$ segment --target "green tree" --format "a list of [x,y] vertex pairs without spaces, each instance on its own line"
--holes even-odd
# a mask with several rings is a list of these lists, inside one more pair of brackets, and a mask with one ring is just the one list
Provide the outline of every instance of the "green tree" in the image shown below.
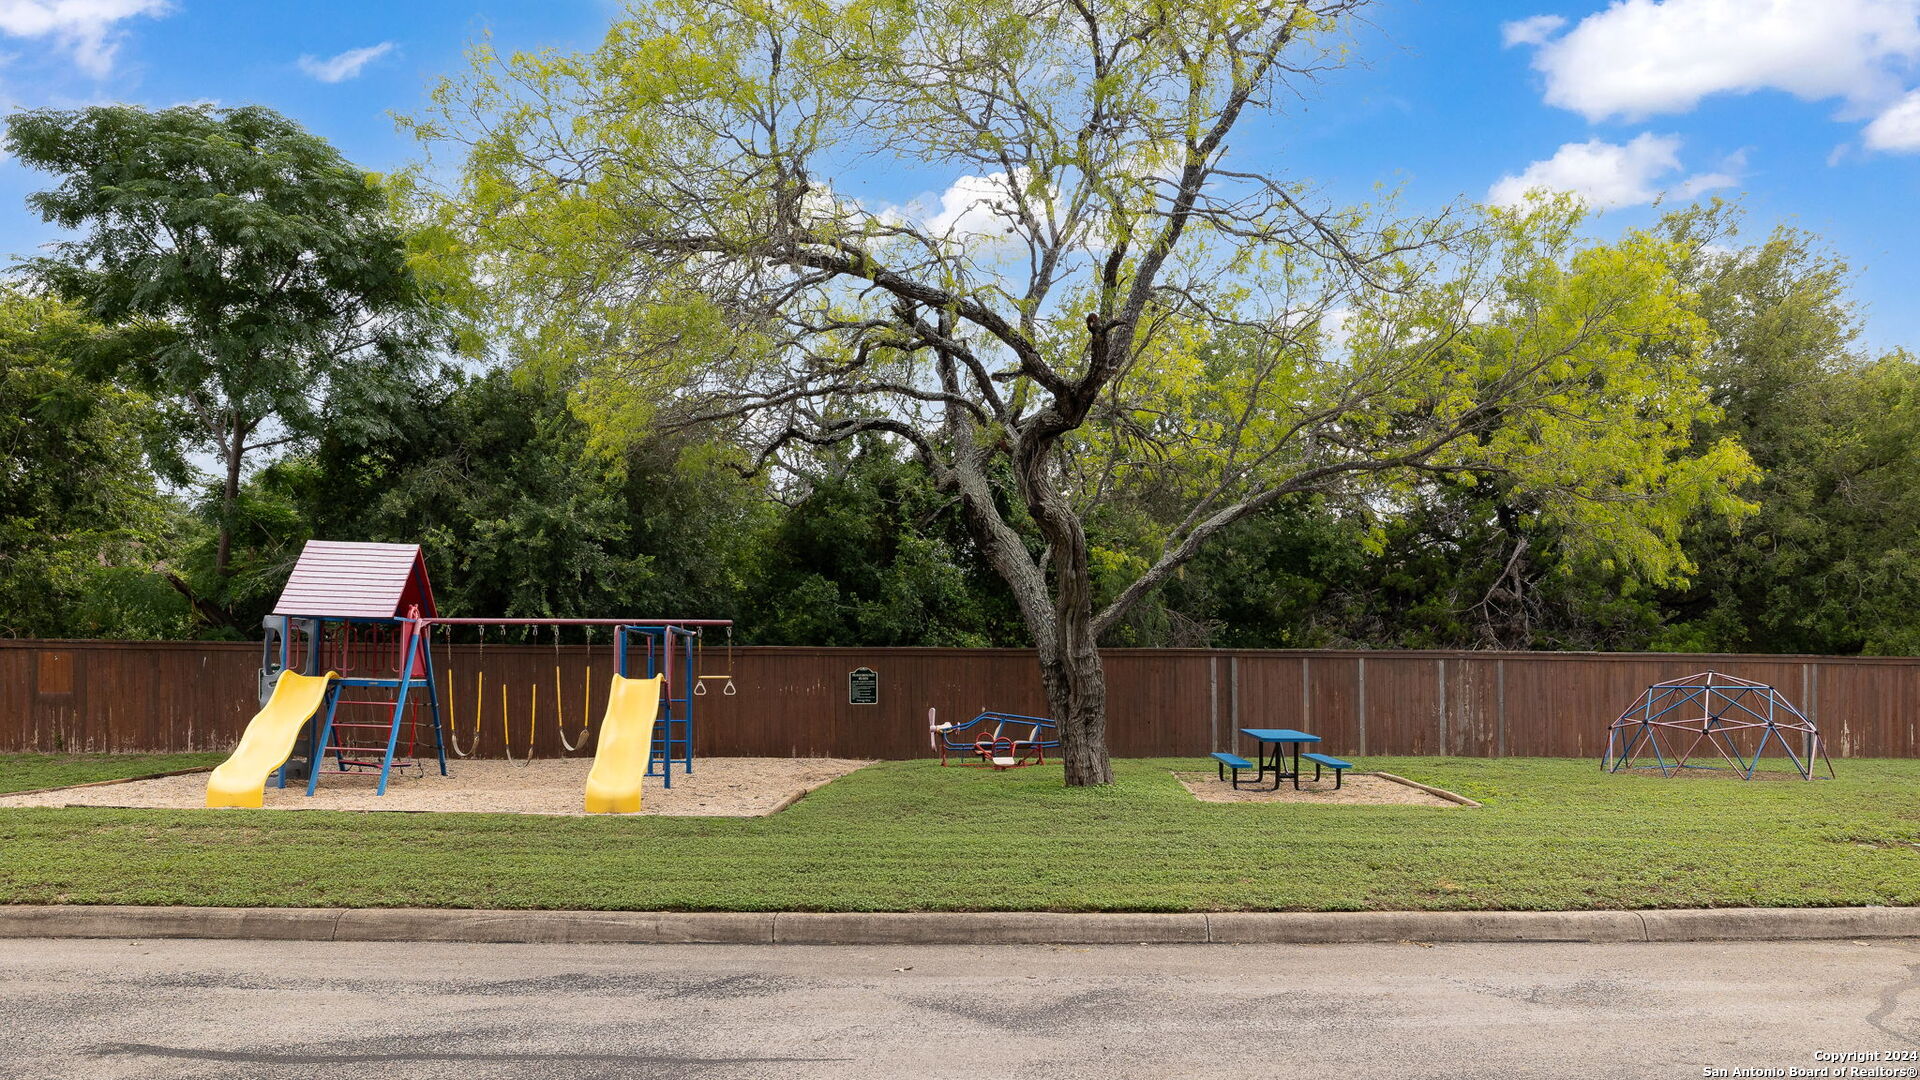
[[[880,433],[911,449],[964,516],[980,553],[1004,581],[1037,648],[1070,785],[1108,782],[1105,675],[1098,642],[1226,528],[1301,494],[1352,507],[1416,503],[1438,486],[1502,473],[1574,538],[1656,579],[1682,570],[1676,523],[1703,509],[1737,510],[1725,490],[1747,470],[1737,446],[1688,455],[1692,427],[1710,412],[1693,369],[1702,333],[1670,271],[1671,245],[1650,235],[1575,251],[1573,213],[1556,206],[1469,223],[1407,221],[1319,206],[1301,180],[1261,170],[1234,145],[1243,122],[1277,122],[1276,100],[1309,90],[1315,71],[1337,61],[1360,0],[1302,0],[1278,5],[1144,0],[659,2],[635,6],[592,55],[480,55],[469,79],[442,87],[421,135],[465,156],[445,219],[497,296],[496,321],[530,358],[587,371],[587,412],[604,430],[713,424],[778,469],[794,450]],[[981,203],[952,224],[862,204],[833,180],[853,163],[877,158],[973,180]],[[1124,547],[1096,548],[1087,521],[1112,505],[1143,516]]]
[[152,570],[163,559],[176,510],[160,493],[147,451],[164,445],[167,418],[144,396],[78,376],[70,359],[103,332],[67,304],[0,290],[0,635],[173,637],[183,629],[190,613]]
[[52,254],[24,262],[33,278],[119,332],[90,354],[89,372],[119,376],[178,408],[187,419],[191,447],[212,452],[220,460],[216,576],[227,577],[233,520],[243,478],[252,456],[300,441],[328,414],[378,425],[382,406],[419,370],[439,332],[431,292],[410,268],[407,245],[379,182],[289,119],[260,106],[225,109],[197,105],[154,111],[128,106],[18,112],[8,118],[5,147],[26,166],[59,176],[59,185],[31,196],[28,202],[46,221],[84,234],[53,245]]
[[1732,207],[1713,205],[1671,216],[1664,227],[1696,254],[1684,270],[1715,339],[1706,373],[1723,414],[1702,436],[1740,439],[1765,472],[1753,495],[1761,510],[1737,530],[1715,519],[1698,522],[1686,541],[1702,569],[1689,588],[1665,596],[1673,624],[1659,641],[1664,647],[1832,653],[1920,653],[1920,634],[1911,615],[1920,600],[1920,544],[1911,525],[1920,513],[1920,362],[1902,350],[1875,357],[1861,347],[1862,318],[1847,294],[1851,271],[1810,233],[1781,226],[1758,244],[1735,245],[1738,218]]
[[754,602],[746,621],[755,642],[772,644],[981,647],[1019,642],[1018,616],[1002,585],[984,570],[951,498],[941,494],[918,461],[902,460],[892,446],[874,437],[839,447],[799,487],[763,535],[762,552],[749,594]]
[[278,592],[305,538],[421,543],[427,552],[440,606],[449,613],[511,617],[571,616],[610,611],[632,614],[627,602],[640,590],[650,556],[633,550],[623,477],[606,457],[589,452],[585,427],[569,411],[564,389],[496,369],[474,378],[458,377],[413,385],[407,401],[389,406],[387,428],[373,435],[350,426],[328,427],[307,449],[270,465],[242,488],[235,551],[236,591],[249,615],[264,610]]

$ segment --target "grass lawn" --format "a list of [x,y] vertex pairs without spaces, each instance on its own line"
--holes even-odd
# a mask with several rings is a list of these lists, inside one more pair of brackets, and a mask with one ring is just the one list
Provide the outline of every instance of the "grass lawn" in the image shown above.
[[107,780],[152,775],[165,772],[218,765],[227,755],[215,753],[151,754],[54,754],[0,753],[0,794],[34,790]]
[[1839,781],[1763,782],[1602,774],[1591,761],[1370,758],[1360,763],[1452,789],[1487,804],[1480,809],[1198,803],[1168,773],[1195,761],[1117,761],[1111,788],[1065,790],[1056,767],[997,773],[917,762],[885,762],[837,781],[770,819],[552,818],[508,815],[0,808],[0,902],[651,909],[979,910],[983,909],[1134,910],[1562,909],[1756,905],[1920,904],[1920,760],[1841,760]]

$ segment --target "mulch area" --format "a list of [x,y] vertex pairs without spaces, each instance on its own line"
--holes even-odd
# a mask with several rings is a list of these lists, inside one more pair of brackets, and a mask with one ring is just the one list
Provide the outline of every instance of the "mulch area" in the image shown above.
[[[523,766],[499,760],[451,760],[444,778],[431,761],[423,769],[394,769],[385,796],[376,796],[377,772],[359,774],[323,773],[314,797],[306,797],[304,784],[265,788],[264,808],[282,810],[418,811],[584,815],[584,790],[592,759],[584,757],[534,761]],[[669,816],[763,816],[777,811],[801,795],[864,766],[869,761],[825,758],[697,758],[691,776],[675,771],[671,790],[657,777],[649,777],[644,785],[642,814]],[[203,809],[207,779],[205,772],[108,785],[61,789],[28,795],[0,796],[0,807],[92,806],[165,809]]]
[[1236,789],[1212,772],[1177,772],[1173,775],[1200,801],[1224,803],[1300,803],[1319,804],[1424,806],[1459,809],[1464,805],[1380,776],[1349,772],[1340,788],[1335,790],[1333,775],[1327,772],[1319,782],[1304,780],[1297,791],[1288,779],[1278,790],[1271,788],[1271,778],[1264,780],[1259,788],[1243,786]]

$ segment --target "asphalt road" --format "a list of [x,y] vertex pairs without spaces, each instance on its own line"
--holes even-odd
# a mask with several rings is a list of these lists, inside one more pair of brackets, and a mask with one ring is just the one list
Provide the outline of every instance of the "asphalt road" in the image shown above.
[[[1708,1069],[1822,1067],[1816,1052],[1920,1053],[1920,942],[1458,945],[1047,947],[569,946],[0,940],[0,1076],[8,1080],[146,1078],[537,1078],[1014,1077],[1078,1078],[1213,1077],[1702,1077]],[[1880,1061],[1877,1067],[1920,1071],[1920,1061]]]

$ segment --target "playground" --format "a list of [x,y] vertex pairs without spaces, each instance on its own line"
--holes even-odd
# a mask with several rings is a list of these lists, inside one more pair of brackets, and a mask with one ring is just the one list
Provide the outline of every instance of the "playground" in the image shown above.
[[[1819,726],[1776,684],[1706,672],[1675,679],[1614,678],[1611,700],[1588,694],[1573,715],[1605,751],[1583,757],[1368,753],[1367,739],[1422,737],[1398,718],[1426,714],[1457,744],[1498,752],[1523,738],[1574,738],[1572,727],[1533,724],[1520,693],[1556,694],[1566,681],[1526,674],[1521,658],[1337,657],[1134,658],[1133,677],[1144,691],[1176,670],[1190,730],[1209,734],[1214,751],[1120,757],[1109,787],[1064,788],[1050,718],[971,703],[1002,684],[978,678],[929,692],[933,674],[886,683],[864,664],[842,680],[736,675],[728,621],[667,615],[524,619],[439,614],[416,546],[313,543],[300,560],[260,646],[259,706],[222,753],[0,755],[0,902],[717,910],[1082,910],[1099,911],[1555,909],[1920,904],[1920,854],[1910,810],[1920,759],[1849,757],[1829,768]],[[772,747],[802,693],[831,721],[791,754],[695,752],[745,728]],[[44,648],[32,681],[36,702],[78,692],[68,651]],[[1836,669],[1827,691],[1873,677],[1864,661]],[[833,694],[847,710],[903,698],[893,715],[826,710]],[[891,660],[888,670],[934,672],[938,657]],[[1031,676],[1030,659],[993,653],[986,659]],[[812,659],[787,655],[763,661],[803,673]],[[734,732],[701,727],[718,702]],[[1780,771],[1794,783],[1747,783]]]
[[[259,680],[261,706],[230,755],[205,778],[202,805],[209,808],[265,808],[270,787],[276,809],[422,810],[542,813],[642,813],[649,779],[669,797],[678,771],[684,791],[661,812],[718,814],[769,813],[859,762],[819,769],[778,762],[736,762],[694,790],[685,789],[694,772],[697,699],[711,692],[731,696],[731,621],[715,619],[439,617],[422,550],[414,544],[307,541],[266,623]],[[550,631],[554,649],[550,680],[516,688],[497,678],[491,687],[483,665],[471,684],[469,741],[461,746],[460,682],[435,661],[436,643],[469,628],[478,635],[483,654],[488,630],[525,639]],[[569,706],[559,644],[570,627],[589,641],[596,628],[610,641],[599,682],[589,665]],[[186,806],[186,783],[163,777],[83,796],[113,805]],[[543,702],[567,752],[591,750],[591,760],[554,760],[533,771]],[[496,690],[500,765],[476,761],[456,775],[448,761],[478,755]],[[699,667],[707,630],[725,630],[729,671],[710,675]],[[396,782],[416,785],[402,798],[389,788]],[[516,731],[521,731],[519,759],[513,752]]]

